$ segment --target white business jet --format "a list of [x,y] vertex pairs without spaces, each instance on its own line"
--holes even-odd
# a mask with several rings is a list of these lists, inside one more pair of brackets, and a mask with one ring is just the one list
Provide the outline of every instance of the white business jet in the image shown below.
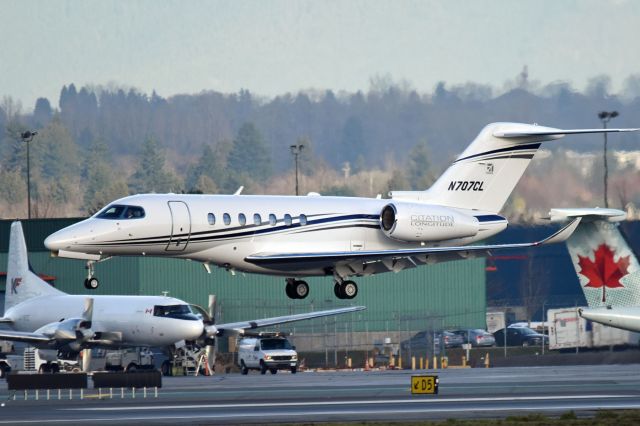
[[576,228],[578,222],[572,222],[558,233],[538,242],[500,245],[473,245],[479,241],[498,233],[506,228],[507,220],[498,214],[542,142],[556,140],[568,134],[633,131],[638,129],[589,129],[567,130],[517,123],[494,123],[485,127],[471,144],[427,191],[392,191],[390,200],[352,197],[286,196],[144,194],[120,198],[92,217],[54,233],[44,241],[54,256],[89,260],[89,275],[85,283],[86,288],[96,288],[99,282],[93,275],[93,262],[116,255],[173,257],[201,261],[208,270],[210,263],[228,269],[286,277],[286,294],[291,298],[305,298],[310,288],[301,278],[312,276],[333,276],[335,295],[339,298],[354,298],[358,290],[356,283],[348,278],[404,269],[421,265],[486,255],[493,250],[525,247],[562,241]]
[[0,321],[9,325],[13,330],[0,330],[0,340],[25,342],[42,349],[50,350],[61,359],[75,359],[81,350],[94,347],[116,348],[129,347],[171,347],[178,343],[198,341],[203,345],[212,345],[216,336],[242,334],[249,330],[297,321],[358,311],[366,308],[358,306],[225,324],[214,324],[213,319],[201,308],[178,299],[164,296],[95,296],[69,295],[53,287],[41,279],[29,269],[26,244],[20,222],[12,222],[11,229],[4,314]]
[[[625,216],[624,211],[617,215],[603,214],[596,209],[591,216],[591,220],[583,220],[574,234],[566,242],[576,273],[588,304],[588,308],[579,308],[578,312],[583,318],[609,326],[640,333],[640,265],[635,254],[621,233],[616,222],[623,220]],[[581,209],[575,209],[574,214],[581,214]]]

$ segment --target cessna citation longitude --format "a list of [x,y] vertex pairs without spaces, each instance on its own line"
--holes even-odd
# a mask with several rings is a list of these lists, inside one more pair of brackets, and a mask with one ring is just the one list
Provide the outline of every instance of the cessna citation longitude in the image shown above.
[[[125,347],[166,347],[171,353],[177,343],[198,342],[200,346],[212,345],[216,336],[242,334],[247,330],[326,316],[341,314],[366,309],[358,306],[225,324],[215,324],[206,311],[195,305],[190,305],[179,299],[163,296],[94,296],[70,295],[56,289],[41,279],[29,269],[26,246],[20,222],[12,222],[11,229],[4,316],[0,318],[0,322],[10,325],[13,330],[0,330],[0,340],[21,341],[53,353],[46,359],[52,360],[56,358],[71,359],[76,358],[81,350],[94,347],[118,348]],[[88,366],[90,350],[82,361]]]
[[309,276],[332,276],[335,283],[334,290],[338,298],[354,298],[358,290],[356,284],[348,278],[404,269],[421,265],[485,255],[492,250],[531,246],[564,240],[578,224],[573,222],[559,233],[539,242],[501,245],[471,245],[505,229],[508,221],[498,214],[542,142],[558,139],[568,134],[633,131],[638,129],[589,129],[567,130],[516,123],[494,123],[485,127],[471,144],[427,191],[392,191],[390,199],[340,197],[146,194],[130,196],[117,200],[92,217],[50,235],[44,243],[56,256],[88,260],[90,268],[85,285],[90,288],[99,285],[92,272],[93,262],[116,255],[163,256],[202,261],[207,269],[212,263],[228,269],[287,277],[286,294],[291,298],[305,298],[310,288],[301,278]]

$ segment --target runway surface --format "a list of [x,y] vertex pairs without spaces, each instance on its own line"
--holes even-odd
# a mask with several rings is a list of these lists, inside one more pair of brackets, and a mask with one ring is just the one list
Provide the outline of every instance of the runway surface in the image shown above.
[[0,407],[0,424],[66,424],[70,423],[165,424],[276,423],[280,422],[414,420],[461,418],[502,418],[510,415],[534,412],[550,415],[559,414],[572,410],[579,414],[592,414],[599,409],[640,409],[640,365],[626,365],[498,368],[484,369],[452,369],[426,372],[440,376],[440,391],[438,395],[411,396],[410,377],[418,372],[402,371],[368,372],[322,372],[290,374],[281,372],[276,375],[251,373],[247,376],[232,374],[204,377],[164,378],[158,398],[143,399],[139,390],[133,400],[130,390],[124,400],[117,391],[112,399],[99,399],[93,389],[87,390],[88,397],[81,401],[77,392],[74,400],[41,400],[47,395],[41,391],[39,401],[33,400],[33,391],[25,402],[21,393],[16,401],[10,400],[5,381],[0,381],[0,397],[5,405]]

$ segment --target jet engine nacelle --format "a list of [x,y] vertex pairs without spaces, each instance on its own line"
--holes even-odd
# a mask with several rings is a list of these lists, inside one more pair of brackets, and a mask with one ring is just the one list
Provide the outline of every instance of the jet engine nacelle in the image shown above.
[[414,203],[394,202],[386,205],[382,210],[380,216],[380,228],[388,237],[405,242],[431,242],[475,236],[479,229],[479,224],[476,218],[446,207]]

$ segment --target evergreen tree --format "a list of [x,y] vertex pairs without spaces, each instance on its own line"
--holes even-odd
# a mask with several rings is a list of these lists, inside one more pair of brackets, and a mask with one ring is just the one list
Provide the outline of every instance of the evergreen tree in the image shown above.
[[179,185],[175,176],[169,172],[165,170],[165,157],[164,153],[154,138],[147,138],[139,155],[139,166],[137,170],[132,176],[130,186],[132,191],[137,193],[146,192],[162,193],[165,192],[177,191]]
[[412,189],[417,190],[426,190],[433,182],[433,177],[429,171],[429,155],[426,141],[423,140],[412,148],[409,154],[409,157],[407,163],[407,178]]
[[229,172],[239,176],[245,174],[251,179],[256,180],[264,180],[268,178],[271,172],[271,157],[267,146],[266,146],[260,133],[253,123],[246,123],[239,129],[233,144],[233,148],[229,154],[227,168]]
[[51,120],[53,116],[53,111],[50,104],[49,100],[46,98],[38,98],[36,102],[31,123],[37,128],[41,128],[47,125]]
[[[341,141],[341,151],[342,155],[341,162],[347,161],[353,166],[357,164],[360,165],[363,161],[358,161],[358,157],[361,156],[365,148],[363,129],[362,124],[359,118],[350,115],[343,127]],[[352,173],[354,174],[361,170],[352,167]]]
[[84,195],[84,210],[89,214],[94,214],[107,204],[115,199],[128,195],[128,189],[124,180],[120,178],[114,173],[110,164],[110,157],[107,146],[100,140],[93,140],[89,147],[84,173],[86,189]]

